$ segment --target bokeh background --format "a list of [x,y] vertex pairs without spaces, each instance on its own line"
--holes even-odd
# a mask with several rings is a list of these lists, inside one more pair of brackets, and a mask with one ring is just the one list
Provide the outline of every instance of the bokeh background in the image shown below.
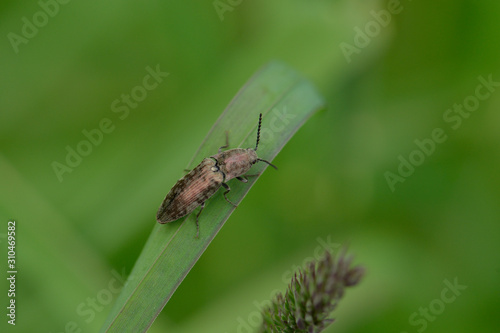
[[[224,108],[247,79],[263,65],[274,58],[288,63],[314,82],[329,106],[306,123],[273,162],[281,169],[266,172],[227,222],[153,324],[150,332],[249,332],[257,326],[259,309],[276,289],[284,291],[289,273],[329,247],[335,252],[344,245],[368,271],[361,285],[349,291],[335,313],[337,320],[327,332],[497,332],[499,326],[500,286],[500,172],[500,87],[492,85],[489,95],[463,117],[455,130],[443,117],[450,107],[472,101],[481,77],[500,83],[500,2],[467,0],[420,1],[264,1],[127,2],[119,1],[2,1],[0,5],[0,218],[1,265],[5,277],[7,220],[17,220],[17,326],[6,324],[7,280],[1,278],[2,332],[98,332],[116,297],[122,280],[131,270],[155,222],[156,209]],[[60,181],[53,170],[53,162],[65,163],[67,145],[74,149],[85,137],[82,131],[96,129],[105,117],[112,121],[114,129]],[[386,179],[386,172],[397,174],[400,161],[419,149],[414,141],[430,138],[434,129],[441,128],[447,137],[410,174],[391,188]],[[142,84],[148,66],[170,74],[122,119],[112,109],[113,102]],[[386,25],[376,24],[374,12],[397,9]],[[341,45],[357,45],[361,46],[346,58]],[[34,30],[24,26],[35,19],[40,26]],[[462,286],[453,292],[447,282]],[[359,35],[370,28],[368,39]]]

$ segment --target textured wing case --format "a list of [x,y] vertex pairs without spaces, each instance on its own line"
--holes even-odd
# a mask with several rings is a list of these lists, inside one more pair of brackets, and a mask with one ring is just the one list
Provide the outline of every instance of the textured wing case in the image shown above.
[[200,164],[177,182],[166,196],[157,213],[157,221],[160,223],[166,223],[174,221],[190,213],[215,193],[219,188],[223,181],[223,177],[222,173],[212,170],[216,162],[210,158],[205,158]]

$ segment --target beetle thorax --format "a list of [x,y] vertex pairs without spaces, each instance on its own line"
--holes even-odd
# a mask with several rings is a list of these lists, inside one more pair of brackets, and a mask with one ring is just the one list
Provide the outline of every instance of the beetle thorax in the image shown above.
[[225,182],[233,178],[244,175],[257,161],[258,157],[254,149],[250,148],[247,149],[238,148],[225,151],[213,156],[217,161],[221,171],[225,174]]

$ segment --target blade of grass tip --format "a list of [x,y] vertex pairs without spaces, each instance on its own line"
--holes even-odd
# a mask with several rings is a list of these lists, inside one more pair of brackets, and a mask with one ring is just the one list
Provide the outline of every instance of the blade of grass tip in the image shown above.
[[[242,134],[244,130],[252,126],[256,127],[259,113],[263,113],[264,119],[267,119],[266,114],[275,106],[274,104],[282,98],[282,95],[290,91],[293,86],[302,79],[296,72],[291,70],[287,67],[274,62],[272,62],[261,69],[250,79],[236,95],[214,125],[191,161],[189,165],[189,168],[200,162],[203,157],[213,155],[217,150],[225,141],[225,131],[230,130],[230,142],[241,142]],[[254,146],[253,142],[250,146]]]
[[[235,208],[225,201],[220,190],[211,199],[207,200],[205,209],[200,217],[200,238],[196,239],[195,213],[167,225],[156,224],[115,304],[102,327],[101,332],[143,332],[147,330],[190,270],[213,239]],[[314,113],[323,107],[323,101],[312,85],[292,69],[280,62],[272,62],[261,69],[246,83],[216,122],[189,164],[191,168],[205,157],[213,155],[225,141],[225,131],[229,130],[231,148],[238,147],[231,144],[238,143],[240,147],[254,147],[259,113],[263,113],[261,136],[258,152],[260,158],[271,161],[306,120]],[[236,203],[240,202],[258,178],[253,176],[247,183],[231,182],[231,199]],[[258,163],[251,169],[250,174],[261,174],[268,165],[264,163]]]
[[253,83],[260,73],[266,69],[269,65],[268,65],[263,68],[262,68],[248,80],[232,99],[228,105],[225,111],[220,115],[215,124],[209,131],[207,135],[189,163],[188,166],[191,166],[193,163],[195,158],[199,155],[200,151],[200,150],[206,143],[209,138],[210,138],[216,127],[215,125],[220,122],[222,121],[222,119],[226,113],[226,110],[231,108],[239,97],[247,88],[249,86]]

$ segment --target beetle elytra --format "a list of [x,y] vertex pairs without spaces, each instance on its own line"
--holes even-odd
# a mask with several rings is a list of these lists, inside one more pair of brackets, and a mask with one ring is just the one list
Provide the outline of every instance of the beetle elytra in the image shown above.
[[191,213],[199,206],[202,206],[196,217],[197,232],[196,236],[198,239],[199,231],[199,226],[198,219],[205,206],[205,201],[215,194],[221,186],[225,188],[224,197],[226,201],[236,207],[238,207],[227,198],[230,188],[226,182],[234,178],[246,183],[248,180],[245,175],[255,163],[260,161],[266,163],[276,169],[278,168],[266,160],[258,158],[256,151],[257,151],[260,138],[260,132],[262,120],[262,114],[260,114],[259,119],[256,144],[255,148],[237,148],[224,151],[222,149],[229,147],[227,131],[226,134],[226,144],[220,147],[217,154],[204,159],[202,162],[177,182],[172,188],[163,201],[157,213],[156,220],[161,224],[172,222]]

